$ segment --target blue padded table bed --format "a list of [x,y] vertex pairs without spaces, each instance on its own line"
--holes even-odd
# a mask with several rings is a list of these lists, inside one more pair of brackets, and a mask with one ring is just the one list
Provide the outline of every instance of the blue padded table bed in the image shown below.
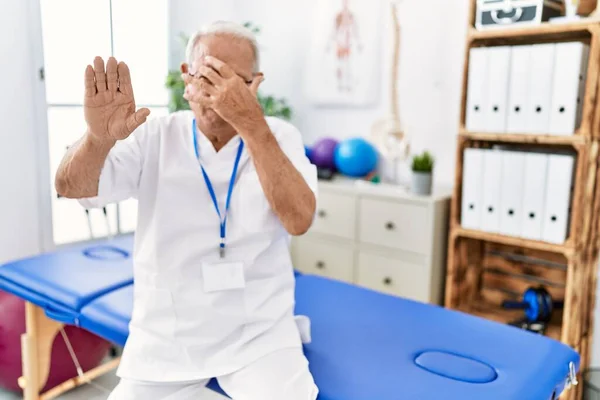
[[[580,359],[573,349],[555,340],[505,325],[444,308],[395,297],[320,277],[296,274],[296,314],[310,317],[312,341],[303,347],[312,373],[320,390],[319,400],[435,400],[444,399],[509,400],[544,400],[555,399],[576,380]],[[47,365],[34,368],[42,350],[48,348],[40,331],[57,333],[64,324],[76,325],[118,345],[124,345],[127,339],[133,299],[132,252],[133,241],[131,236],[123,236],[106,243],[80,245],[0,266],[0,289],[13,293],[27,301],[27,332],[23,338],[24,375],[20,382],[26,400],[41,399],[42,395],[38,391],[47,378]],[[110,363],[96,367],[103,372],[119,364],[116,359]],[[73,387],[86,381],[75,378],[64,387]],[[44,394],[44,398],[56,397],[61,391]],[[91,377],[99,375],[99,371],[88,371]],[[210,386],[219,391],[213,380]]]

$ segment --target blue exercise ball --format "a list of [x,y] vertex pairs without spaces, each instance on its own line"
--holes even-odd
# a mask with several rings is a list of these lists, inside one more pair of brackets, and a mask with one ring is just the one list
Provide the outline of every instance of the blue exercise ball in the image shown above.
[[364,139],[360,138],[352,138],[342,141],[337,147],[334,156],[335,163],[338,171],[345,175],[352,177],[363,177],[374,171],[377,166],[378,160],[378,153],[374,146]]
[[312,153],[312,149],[309,147],[305,145],[304,148],[305,146],[305,154],[308,159],[311,160]]

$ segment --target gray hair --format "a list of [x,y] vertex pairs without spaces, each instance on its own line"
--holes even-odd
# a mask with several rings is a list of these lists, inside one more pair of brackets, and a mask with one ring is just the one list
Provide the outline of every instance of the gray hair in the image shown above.
[[219,21],[210,24],[202,28],[193,35],[189,40],[186,49],[186,56],[187,62],[191,64],[195,59],[196,46],[201,38],[206,36],[223,35],[228,35],[248,41],[252,48],[254,55],[254,73],[259,72],[260,64],[258,43],[256,37],[252,31],[241,24],[225,21]]

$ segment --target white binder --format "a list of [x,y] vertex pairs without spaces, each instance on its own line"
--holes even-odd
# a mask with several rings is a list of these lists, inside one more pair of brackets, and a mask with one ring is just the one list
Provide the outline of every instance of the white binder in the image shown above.
[[481,224],[482,206],[483,161],[484,150],[480,149],[466,148],[463,154],[463,172],[462,193],[461,216],[461,226],[467,229],[480,229]]
[[523,191],[525,160],[526,153],[513,151],[502,151],[502,158],[501,191],[500,198],[500,233],[505,235],[514,236],[519,236],[521,231],[522,213]]
[[487,48],[482,47],[480,48],[474,48],[470,49],[467,92],[466,113],[466,129],[473,132],[483,131],[485,126],[484,110],[486,97],[488,65],[488,57]]
[[530,78],[531,45],[521,45],[511,47],[511,57],[508,105],[507,110],[507,124],[506,131],[510,133],[525,133],[527,130],[527,113]]
[[580,97],[580,83],[584,76],[584,69],[586,58],[587,46],[580,42],[556,43],[554,62],[554,68],[552,86],[552,104],[551,108],[549,132],[555,135],[572,135],[575,131],[577,127]]
[[555,44],[541,44],[533,45],[531,49],[530,76],[528,92],[529,92],[528,105],[526,110],[527,116],[527,133],[547,134],[549,130],[552,89],[553,68],[554,62]]
[[588,74],[589,58],[589,46],[585,45],[584,48],[584,53],[582,67],[582,72],[579,78],[579,85],[578,100],[576,127],[579,128],[581,124],[583,113],[583,108],[585,91],[587,72]]
[[485,118],[484,132],[503,133],[506,129],[508,94],[510,63],[511,50],[509,46],[488,47],[487,97],[486,95],[484,118]]
[[498,234],[500,226],[500,196],[501,182],[502,160],[502,152],[497,150],[490,150],[484,152],[484,165],[483,172],[484,172],[482,188],[483,188],[483,209],[481,230]]
[[554,155],[549,155],[548,164],[545,205],[542,238],[545,241],[559,244],[564,242],[567,236],[570,208],[571,191],[574,163],[574,157],[567,155]]
[[529,239],[538,240],[542,240],[542,223],[544,216],[544,208],[546,189],[548,158],[547,154],[528,153],[525,158],[523,193],[523,200],[522,227],[520,236]]

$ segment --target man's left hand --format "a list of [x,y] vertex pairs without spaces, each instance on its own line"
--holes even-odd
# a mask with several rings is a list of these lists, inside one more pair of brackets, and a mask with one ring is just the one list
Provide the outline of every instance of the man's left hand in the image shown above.
[[257,99],[257,93],[259,85],[264,79],[262,74],[256,75],[251,82],[247,83],[225,63],[213,57],[207,56],[202,64],[193,75],[183,74],[186,87],[184,98],[189,101],[197,103],[213,110],[241,133],[251,131],[256,127],[265,122],[262,109]]

